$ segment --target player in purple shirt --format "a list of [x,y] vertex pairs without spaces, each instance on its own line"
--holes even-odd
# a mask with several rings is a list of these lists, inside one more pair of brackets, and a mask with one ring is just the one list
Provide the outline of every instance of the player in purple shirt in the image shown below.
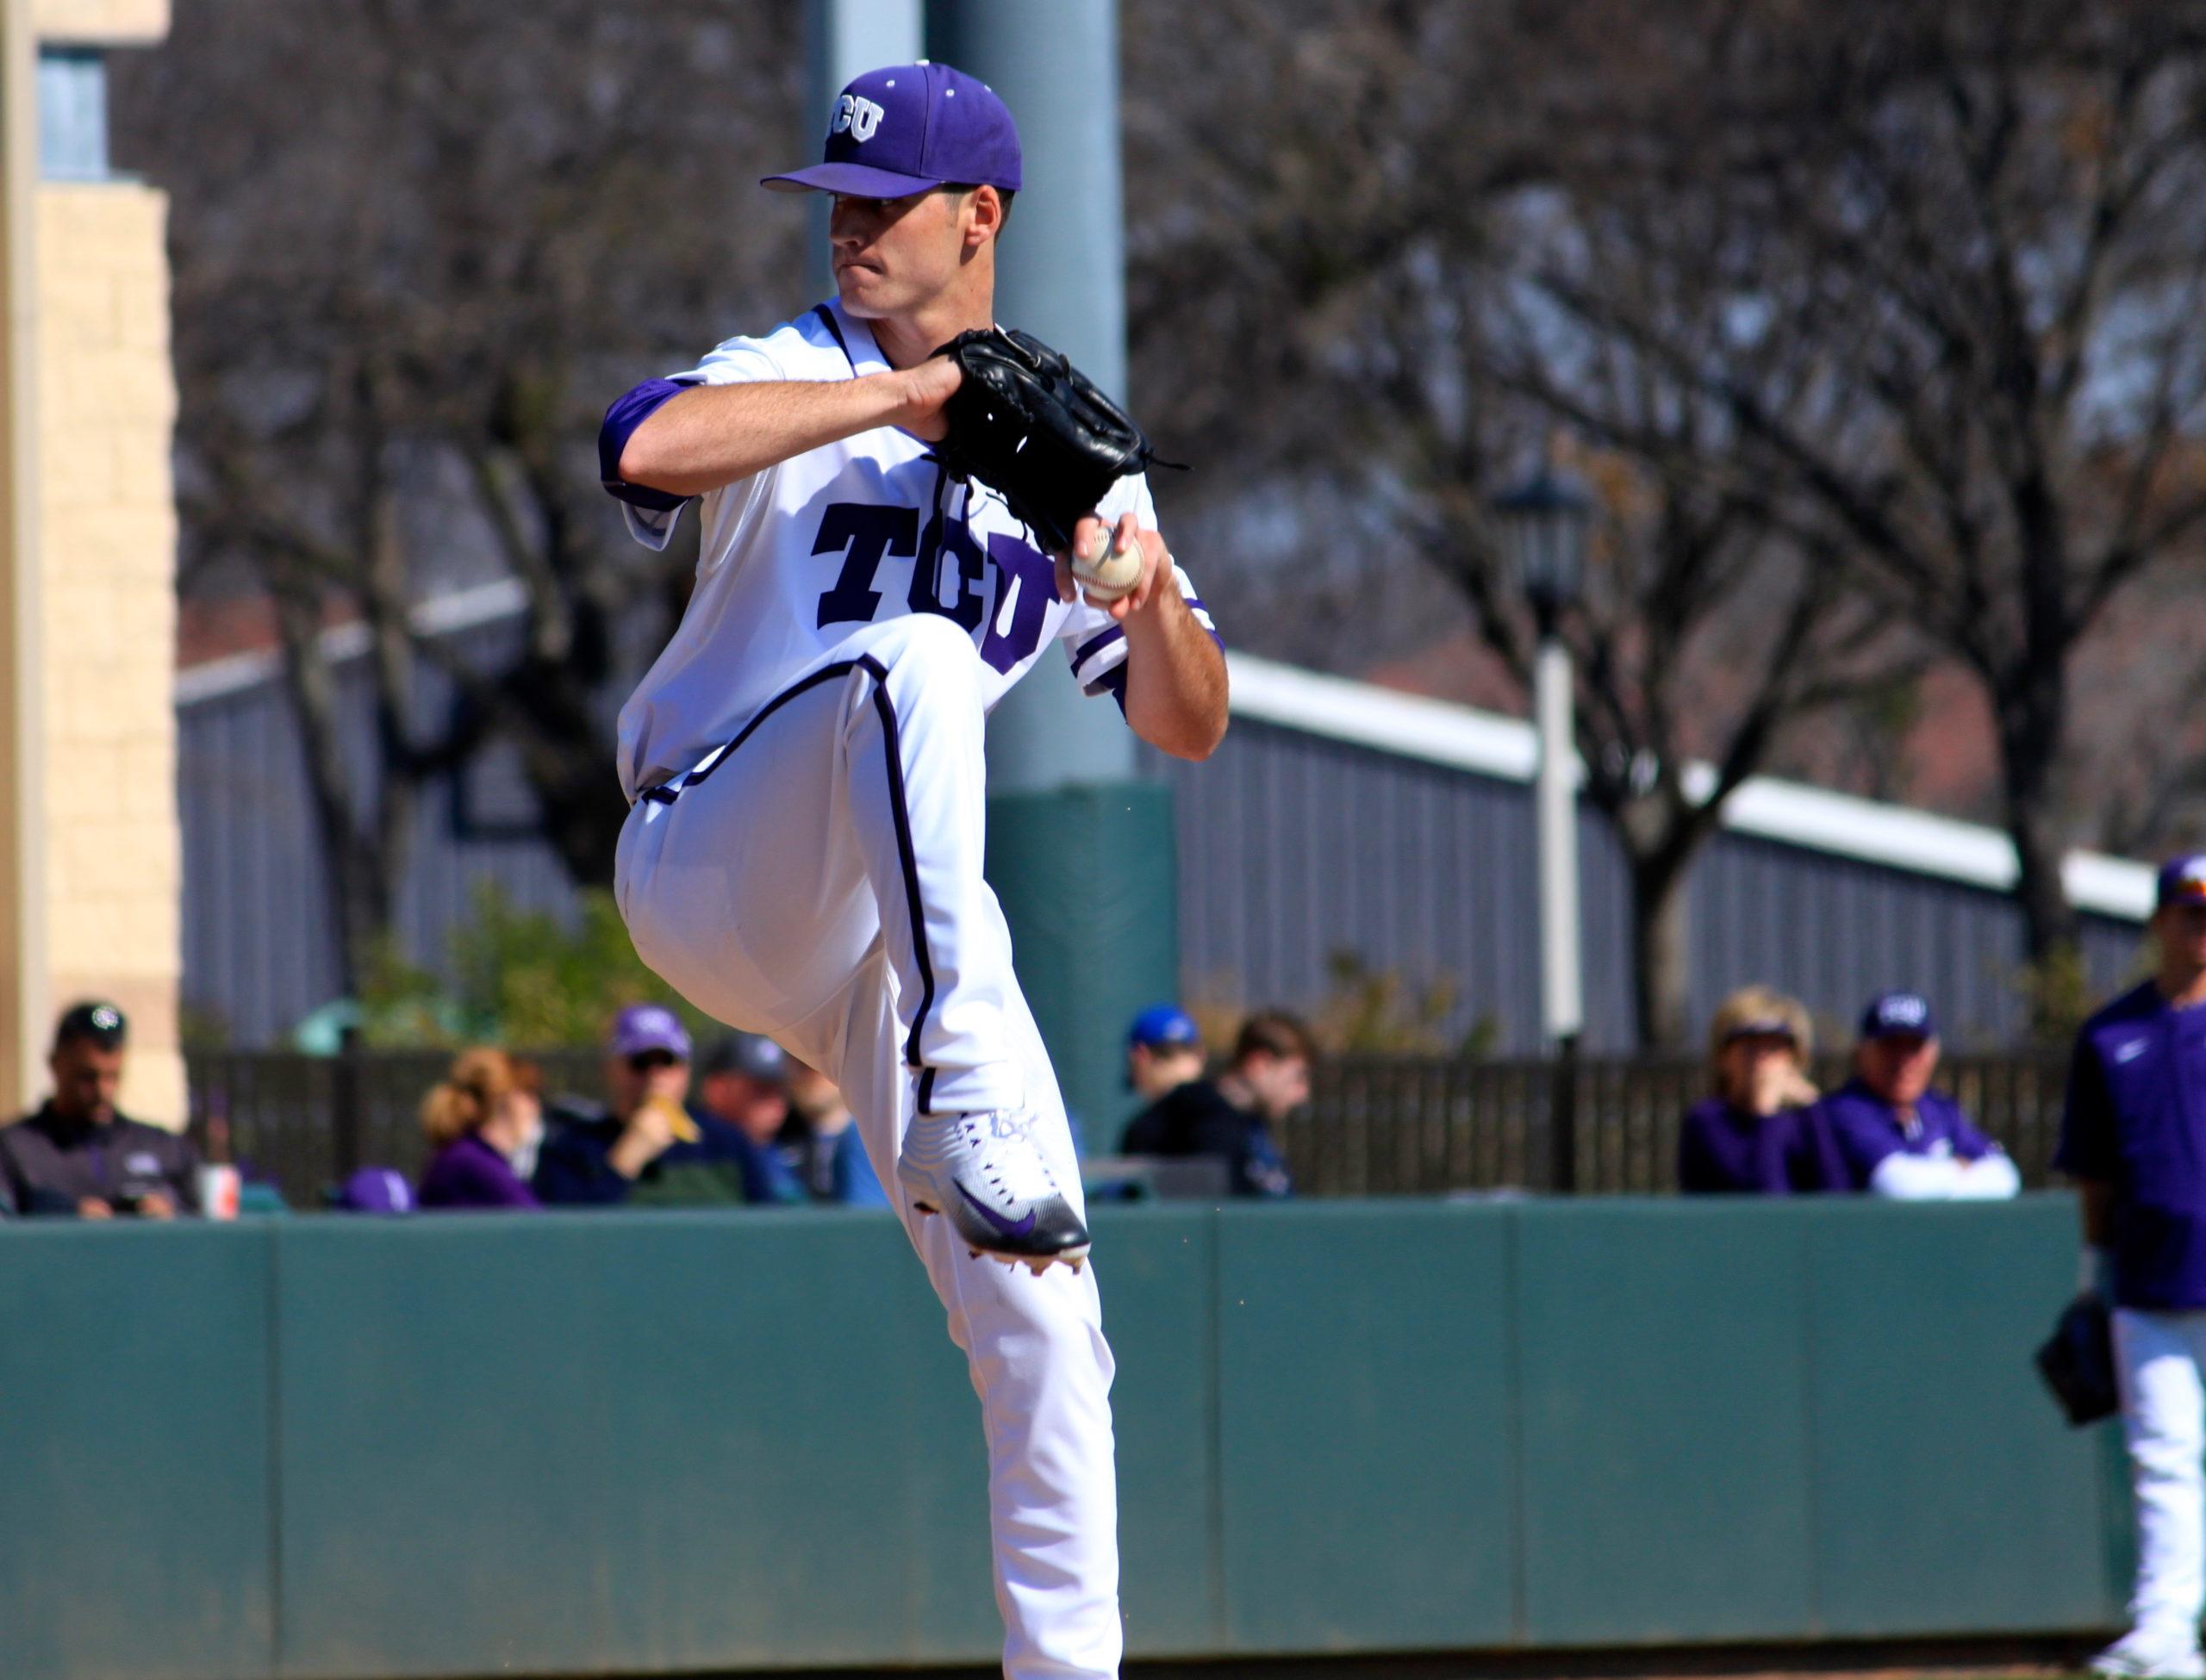
[[2206,1672],[2197,1632],[2206,1593],[2206,1386],[2200,1373],[2206,1366],[2206,853],[2176,859],[2160,871],[2151,929],[2158,955],[2155,977],[2118,998],[2084,1023],[2074,1046],[2058,1167],[2078,1180],[2083,1216],[2085,1290],[2109,1296],[2140,1538],[2128,1633],[2091,1661],[2095,1672],[2158,1680],[2196,1680]]
[[425,1097],[421,1112],[424,1133],[437,1151],[421,1177],[417,1200],[423,1209],[539,1209],[542,1204],[526,1180],[544,1130],[536,1069],[492,1048],[464,1051],[455,1061],[448,1077]]
[[1872,1000],[1861,1017],[1852,1080],[1819,1103],[1810,1122],[1827,1132],[1840,1174],[1833,1187],[1906,1200],[2006,1198],[2017,1194],[2021,1181],[2013,1164],[1998,1145],[1972,1125],[1953,1100],[1929,1088],[1941,1050],[1930,1005],[1919,993],[1891,991]]
[[1822,1133],[1804,1124],[1801,1105],[1816,1101],[1817,1092],[1804,1075],[1813,1038],[1806,1011],[1796,1000],[1759,985],[1733,992],[1717,1009],[1710,1030],[1710,1067],[1715,1093],[1687,1111],[1680,1126],[1678,1165],[1679,1186],[1682,1192],[1782,1194],[1821,1190],[1832,1180]]

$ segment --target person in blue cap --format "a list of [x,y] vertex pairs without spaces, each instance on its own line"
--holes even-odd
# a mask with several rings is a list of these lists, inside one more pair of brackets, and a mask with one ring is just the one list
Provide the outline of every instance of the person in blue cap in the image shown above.
[[1842,1179],[1832,1187],[1905,1200],[1997,1199],[2016,1195],[2021,1185],[2014,1164],[1997,1144],[1970,1123],[1954,1101],[1929,1087],[1941,1053],[1935,1017],[1929,1000],[1917,992],[1893,990],[1871,999],[1860,1019],[1851,1080],[1817,1104],[1809,1119],[1825,1129]]
[[[1283,1011],[1264,1010],[1249,1016],[1238,1032],[1225,1070],[1214,1080],[1195,1077],[1171,1083],[1127,1128],[1122,1144],[1124,1154],[1174,1158],[1213,1156],[1227,1162],[1230,1188],[1237,1196],[1282,1198],[1293,1193],[1292,1178],[1274,1128],[1308,1100],[1317,1046],[1309,1030],[1299,1018]],[[1196,1073],[1200,1073],[1202,1060],[1199,1038],[1194,1045]]]
[[1199,1025],[1190,1015],[1175,1005],[1164,1002],[1144,1010],[1130,1024],[1126,1038],[1125,1083],[1146,1104],[1151,1104],[1179,1086],[1202,1076],[1206,1064],[1206,1049]]
[[2074,1041],[2057,1167],[2078,1182],[2083,1223],[2083,1289],[2109,1300],[2139,1537],[2128,1633],[2091,1661],[2095,1672],[2153,1680],[2197,1680],[2206,1673],[2199,1641],[2199,1620],[2206,1603],[2206,852],[2174,858],[2159,872],[2150,930],[2157,960],[2153,977],[2116,998],[2086,1021]]

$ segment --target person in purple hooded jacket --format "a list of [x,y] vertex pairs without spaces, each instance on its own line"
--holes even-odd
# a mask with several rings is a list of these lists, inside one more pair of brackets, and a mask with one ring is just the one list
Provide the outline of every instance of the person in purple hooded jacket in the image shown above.
[[1804,1075],[1813,1037],[1806,1011],[1798,1001],[1764,986],[1751,986],[1733,992],[1721,1004],[1710,1025],[1710,1063],[1713,1094],[1688,1111],[1680,1127],[1678,1167],[1679,1190],[1686,1193],[1788,1193],[1817,1192],[1831,1186],[1835,1171],[1825,1134],[1809,1123],[1803,1111],[1819,1094]]
[[424,1132],[436,1153],[421,1175],[417,1199],[422,1209],[535,1210],[543,1205],[527,1182],[544,1128],[536,1068],[495,1048],[477,1048],[457,1056],[446,1080],[432,1088],[423,1100],[421,1115]]

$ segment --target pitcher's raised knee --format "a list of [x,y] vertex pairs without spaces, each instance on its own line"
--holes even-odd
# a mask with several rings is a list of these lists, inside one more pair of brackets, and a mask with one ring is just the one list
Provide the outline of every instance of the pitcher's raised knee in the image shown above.
[[931,688],[938,683],[954,686],[961,697],[969,693],[976,702],[981,695],[981,664],[970,634],[948,619],[932,613],[914,613],[894,621],[874,644],[870,653],[890,672],[892,686],[900,689],[913,680]]

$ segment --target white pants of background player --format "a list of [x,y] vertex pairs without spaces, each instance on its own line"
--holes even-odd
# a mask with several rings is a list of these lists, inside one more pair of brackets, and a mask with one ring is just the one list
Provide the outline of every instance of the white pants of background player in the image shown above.
[[969,1254],[945,1217],[920,1218],[894,1189],[899,1143],[917,1104],[908,1042],[923,999],[917,1048],[937,1110],[1031,1109],[1034,1139],[1077,1207],[1078,1172],[1064,1108],[1033,1018],[1015,982],[1000,906],[983,880],[984,721],[974,643],[947,619],[916,614],[860,629],[672,793],[637,801],[620,839],[615,893],[640,956],[696,1006],[729,1024],[771,1036],[839,1086],[941,1300],[982,1404],[997,1596],[1006,1627],[1005,1671],[1014,1680],[1118,1675],[1120,1649],[1113,1445],[1107,1395],[1114,1365],[1103,1335],[1094,1272],[1051,1265],[1042,1276]]
[[2123,1308],[2113,1314],[2113,1331],[2139,1528],[2138,1572],[2129,1611],[2134,1628],[2176,1646],[2196,1646],[2202,1608],[2206,1602],[2206,1401],[2201,1366],[2206,1366],[2206,1311],[2158,1312]]

